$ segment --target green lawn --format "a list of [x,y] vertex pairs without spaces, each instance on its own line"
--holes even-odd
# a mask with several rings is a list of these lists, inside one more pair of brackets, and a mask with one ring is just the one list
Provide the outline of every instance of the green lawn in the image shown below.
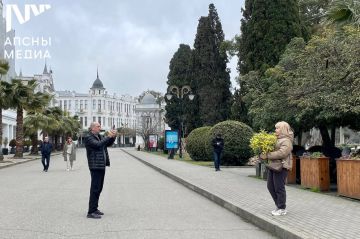
[[[178,154],[177,153],[174,157],[174,160],[176,160],[180,161],[197,165],[209,167],[213,166],[213,162],[211,161],[196,161],[192,160],[187,152],[184,152],[183,154],[183,158],[180,158]],[[161,151],[156,151],[158,152],[149,152],[147,153],[158,155],[163,157],[166,158],[169,156]],[[143,151],[146,152],[148,151]]]

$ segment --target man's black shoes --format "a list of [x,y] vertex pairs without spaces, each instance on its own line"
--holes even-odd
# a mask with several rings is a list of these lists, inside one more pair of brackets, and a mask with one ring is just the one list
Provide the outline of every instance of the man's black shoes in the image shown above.
[[101,216],[105,214],[104,213],[98,210],[97,209],[94,213]]
[[94,213],[87,214],[87,218],[97,219],[101,219],[101,217],[98,213],[97,215],[94,211]]

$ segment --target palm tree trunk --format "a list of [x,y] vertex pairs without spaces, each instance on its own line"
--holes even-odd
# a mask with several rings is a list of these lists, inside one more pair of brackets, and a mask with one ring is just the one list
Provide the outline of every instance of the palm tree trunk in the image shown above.
[[4,157],[2,151],[2,142],[3,134],[2,119],[2,110],[0,107],[0,161],[3,161]]
[[16,122],[17,120],[16,133],[16,151],[14,157],[17,158],[22,158],[23,156],[23,109],[22,107],[18,107],[17,110],[17,117]]
[[38,155],[38,144],[37,135],[36,133],[31,136],[32,145],[32,149],[30,154],[33,155]]

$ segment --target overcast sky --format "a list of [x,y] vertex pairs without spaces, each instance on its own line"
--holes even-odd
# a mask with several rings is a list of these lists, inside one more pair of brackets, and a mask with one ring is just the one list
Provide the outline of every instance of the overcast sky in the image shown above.
[[[211,2],[215,4],[222,23],[226,39],[230,39],[240,32],[241,7],[243,7],[244,0],[130,0],[105,0],[101,1],[89,0],[35,0],[31,1],[9,0],[3,0],[4,12],[7,4],[16,4],[24,15],[24,4],[50,4],[51,8],[35,18],[32,13],[30,21],[20,25],[13,15],[13,26],[18,37],[52,37],[52,46],[34,48],[38,50],[48,50],[51,56],[47,61],[53,70],[54,82],[56,90],[74,90],[80,93],[87,93],[96,77],[96,70],[98,65],[100,78],[108,92],[137,96],[147,89],[165,92],[166,88],[167,75],[169,71],[169,62],[181,43],[187,44],[193,47],[199,17],[208,15],[208,6]],[[23,75],[30,76],[43,72],[45,59],[16,59],[16,73],[22,68]],[[231,75],[233,87],[237,87],[234,79],[237,74],[236,69],[237,59],[233,58],[229,65],[232,71]],[[25,50],[23,46],[16,49]]]

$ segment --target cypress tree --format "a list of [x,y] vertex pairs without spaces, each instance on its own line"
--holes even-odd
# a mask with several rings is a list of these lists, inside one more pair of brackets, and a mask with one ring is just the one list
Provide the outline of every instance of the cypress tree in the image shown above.
[[245,9],[242,9],[243,13],[243,18],[241,21],[241,36],[239,42],[239,59],[238,66],[241,75],[247,74],[249,71],[258,70],[262,73],[268,68],[274,66],[278,63],[280,56],[284,51],[286,46],[293,37],[302,37],[302,25],[300,20],[298,2],[297,0],[290,0],[286,1],[282,0],[245,0]]
[[210,3],[209,8],[209,15],[206,17],[201,17],[199,21],[197,32],[194,44],[194,48],[192,62],[193,69],[192,86],[198,95],[199,110],[197,112],[202,125],[212,125],[225,120],[229,118],[230,112],[231,95],[230,88],[231,84],[230,81],[229,70],[225,67],[228,60],[225,52],[221,53],[219,48],[224,40],[224,35],[219,17],[214,5]]
[[[191,77],[190,68],[190,64],[192,55],[192,51],[190,46],[184,44],[180,44],[179,48],[178,48],[170,62],[168,78],[167,84],[168,86],[175,85],[180,88],[185,85],[190,85],[190,75]],[[181,99],[174,97],[169,101],[165,96],[166,105],[165,110],[166,108],[166,119],[169,126],[173,129],[180,129],[180,117],[184,116],[183,120],[185,121],[187,117],[186,118],[187,106],[187,100],[184,96],[183,103],[183,108],[181,108]]]

